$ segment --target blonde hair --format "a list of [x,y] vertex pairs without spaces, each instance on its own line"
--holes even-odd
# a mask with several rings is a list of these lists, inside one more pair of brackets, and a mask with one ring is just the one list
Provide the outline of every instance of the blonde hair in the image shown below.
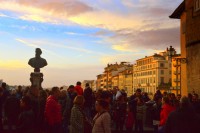
[[79,95],[77,96],[76,96],[73,102],[75,104],[80,106],[84,104],[85,100],[83,96]]

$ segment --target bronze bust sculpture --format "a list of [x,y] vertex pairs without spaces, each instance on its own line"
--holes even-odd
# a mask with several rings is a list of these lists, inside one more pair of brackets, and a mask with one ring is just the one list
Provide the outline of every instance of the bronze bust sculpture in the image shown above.
[[40,72],[40,68],[42,68],[46,66],[47,66],[47,61],[43,58],[41,58],[42,50],[40,48],[36,48],[36,52],[35,50],[36,54],[35,52],[35,57],[30,59],[28,63],[30,66],[34,68],[34,72]]

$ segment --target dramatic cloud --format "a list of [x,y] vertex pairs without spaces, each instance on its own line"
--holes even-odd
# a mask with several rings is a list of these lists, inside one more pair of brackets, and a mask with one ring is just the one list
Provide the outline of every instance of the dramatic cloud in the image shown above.
[[67,21],[67,17],[81,14],[93,10],[92,7],[89,6],[83,3],[76,0],[43,0],[45,1],[37,0],[1,0],[0,9],[0,10],[9,11],[15,12],[16,17],[25,20],[29,20],[39,22],[57,24],[65,24],[70,23]]

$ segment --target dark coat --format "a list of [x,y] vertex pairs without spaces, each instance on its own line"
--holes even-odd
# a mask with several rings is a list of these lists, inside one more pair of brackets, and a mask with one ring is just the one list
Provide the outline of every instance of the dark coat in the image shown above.
[[199,125],[200,121],[200,117],[197,115],[196,115],[195,111],[192,111],[192,109],[188,110],[183,110],[179,109],[175,111],[170,114],[166,123],[165,128],[165,133],[199,133],[200,131],[200,127]]
[[87,107],[91,108],[92,106],[93,95],[92,90],[90,87],[87,87],[86,89],[85,87],[84,94],[83,93],[85,100],[85,107]]
[[35,116],[32,110],[28,110],[24,111],[20,114],[19,119],[19,124],[18,129],[20,133],[35,133],[34,126],[34,116]]
[[19,118],[20,108],[20,103],[19,98],[18,100],[15,96],[11,96],[7,98],[5,102],[4,108],[5,112],[5,116],[8,120],[10,124],[11,123],[15,125],[17,124],[18,116]]

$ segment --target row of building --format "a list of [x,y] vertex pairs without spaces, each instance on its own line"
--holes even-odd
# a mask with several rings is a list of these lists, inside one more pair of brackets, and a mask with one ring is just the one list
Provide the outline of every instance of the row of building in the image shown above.
[[[109,64],[104,68],[104,72],[101,74],[97,76],[96,87],[98,89],[110,89],[117,88],[125,90],[129,96],[133,94],[135,90],[139,88],[146,92],[150,94],[154,94],[158,88],[159,89],[165,91],[175,91],[176,93],[180,93],[180,79],[179,81],[180,76],[178,72],[181,70],[177,69],[178,65],[175,61],[174,58],[181,56],[176,54],[178,56],[171,58],[168,55],[168,50],[166,50],[166,51],[154,54],[155,55],[147,56],[146,57],[136,60],[136,64],[132,64],[125,62],[117,63],[113,64]],[[175,50],[174,48],[174,52],[176,52]]]

